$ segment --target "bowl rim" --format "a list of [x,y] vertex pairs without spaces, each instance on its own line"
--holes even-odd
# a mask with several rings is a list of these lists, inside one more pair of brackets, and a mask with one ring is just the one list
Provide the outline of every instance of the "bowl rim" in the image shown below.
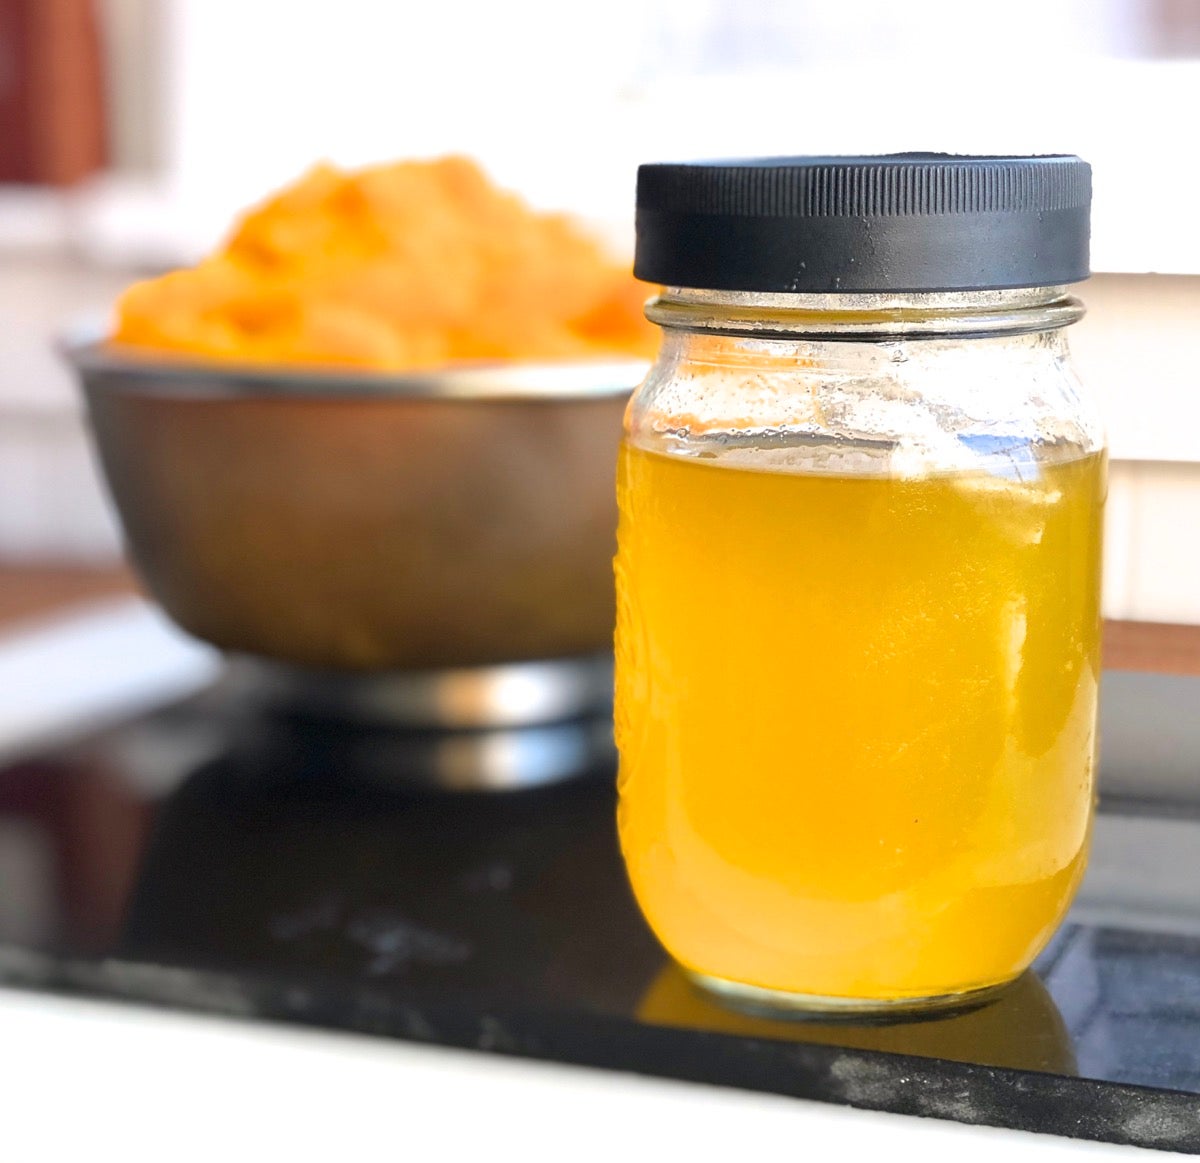
[[58,352],[78,373],[87,392],[130,392],[174,397],[317,398],[400,398],[417,400],[566,401],[627,397],[645,377],[651,365],[649,360],[617,359],[552,362],[485,362],[403,373],[316,365],[264,365],[226,363],[118,346],[107,341],[105,330],[86,325],[66,330],[57,343]]

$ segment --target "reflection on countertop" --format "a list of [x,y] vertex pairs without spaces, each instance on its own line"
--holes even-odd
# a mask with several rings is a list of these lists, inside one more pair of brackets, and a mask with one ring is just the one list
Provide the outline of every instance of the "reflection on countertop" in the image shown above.
[[[616,845],[611,771],[513,792],[446,792],[406,778],[402,746],[363,767],[355,750],[287,719],[263,720],[219,689],[70,746],[16,762],[0,772],[0,832],[21,842],[6,845],[6,893],[0,916],[0,972],[9,982],[118,996],[617,1068],[914,1113],[1149,1145],[1200,1148],[1200,934],[1138,925],[1113,905],[1103,917],[1073,916],[1027,976],[993,1003],[965,1013],[889,1025],[785,1023],[729,1013],[693,991],[648,932],[629,893]],[[1105,867],[1108,831],[1098,829],[1097,867]],[[1200,818],[1179,820],[1181,829],[1200,834]]]

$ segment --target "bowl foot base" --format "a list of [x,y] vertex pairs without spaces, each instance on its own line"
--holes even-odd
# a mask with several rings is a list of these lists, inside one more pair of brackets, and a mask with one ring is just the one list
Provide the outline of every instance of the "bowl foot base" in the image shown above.
[[525,727],[612,713],[612,657],[605,653],[455,669],[361,673],[309,669],[261,659],[239,658],[232,662],[250,697],[267,709],[301,717],[364,726],[425,729],[473,729]]

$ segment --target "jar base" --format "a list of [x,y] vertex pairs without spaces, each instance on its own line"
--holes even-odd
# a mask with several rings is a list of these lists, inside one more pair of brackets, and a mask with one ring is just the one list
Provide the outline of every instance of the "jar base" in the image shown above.
[[817,995],[764,988],[684,969],[692,983],[726,1007],[758,1017],[790,1020],[839,1021],[902,1021],[950,1014],[975,1008],[990,1001],[1009,987],[1009,981],[963,991],[936,995],[891,999]]

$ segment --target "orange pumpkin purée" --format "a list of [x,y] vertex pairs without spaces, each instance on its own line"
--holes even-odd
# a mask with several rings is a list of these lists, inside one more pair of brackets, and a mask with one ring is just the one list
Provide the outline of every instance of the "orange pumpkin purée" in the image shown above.
[[131,286],[118,302],[114,343],[243,363],[351,365],[383,369],[424,368],[463,360],[564,360],[611,355],[652,356],[656,332],[641,316],[646,290],[575,222],[563,215],[534,212],[515,195],[495,188],[471,160],[453,157],[427,162],[403,162],[348,172],[323,164],[246,214],[220,249],[196,266]]

